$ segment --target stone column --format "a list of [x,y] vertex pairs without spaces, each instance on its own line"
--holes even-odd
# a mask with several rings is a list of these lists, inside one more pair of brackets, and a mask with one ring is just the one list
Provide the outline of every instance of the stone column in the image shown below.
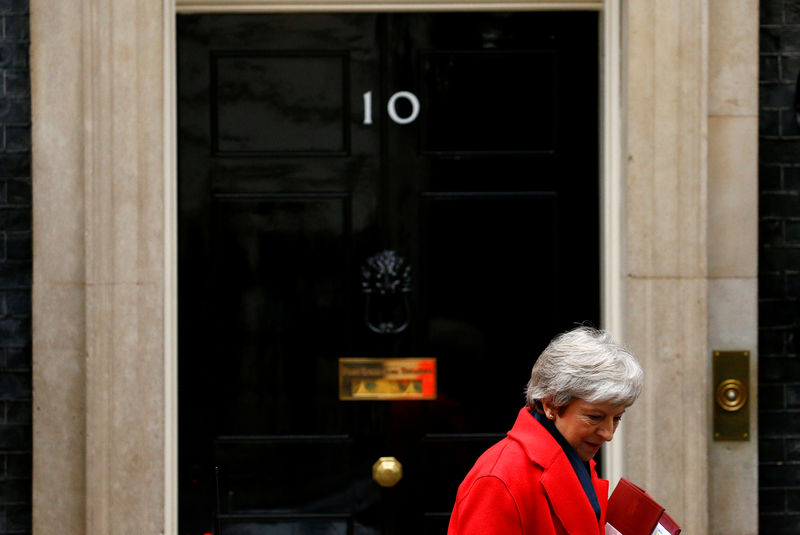
[[750,352],[750,439],[744,442],[712,441],[709,449],[710,477],[710,534],[749,535],[758,533],[758,436],[757,377],[758,339],[757,322],[758,262],[758,67],[759,9],[757,0],[749,0],[731,3],[725,0],[709,0],[709,17],[708,180],[708,264],[709,350],[746,350]]
[[625,420],[626,468],[627,476],[651,491],[689,533],[708,533],[708,452],[710,423],[708,326],[707,191],[707,0],[632,0],[625,3],[624,84],[627,146],[626,275],[626,342],[640,358],[646,371],[645,391]]
[[[633,0],[626,3],[624,52],[627,152],[626,184],[627,342],[640,357],[647,372],[645,392],[626,420],[626,473],[658,497],[688,533],[755,534],[758,529],[757,470],[757,316],[757,128],[758,2],[754,0],[732,4],[723,0]],[[711,350],[749,350],[751,357],[750,440],[746,443],[712,441]]]
[[[86,430],[85,407],[86,363],[85,241],[83,166],[83,90],[81,80],[83,53],[81,45],[82,25],[81,3],[33,0],[30,6],[31,26],[32,142],[36,150],[32,161],[33,208],[33,385],[34,393],[33,416],[33,530],[37,533],[83,533],[85,529],[85,494]],[[58,46],[54,46],[48,36],[57,37]]]
[[34,528],[37,533],[85,533],[95,535],[163,532],[165,528],[165,289],[168,271],[165,262],[165,134],[165,71],[173,67],[164,59],[165,7],[161,0],[35,0],[31,2],[34,145],[34,224],[36,228],[34,282],[34,387],[35,395]]

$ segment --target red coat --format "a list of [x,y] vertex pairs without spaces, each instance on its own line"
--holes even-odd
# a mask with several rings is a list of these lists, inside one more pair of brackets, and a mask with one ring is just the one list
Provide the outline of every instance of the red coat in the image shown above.
[[508,436],[490,448],[479,458],[458,489],[455,506],[450,521],[447,535],[603,535],[608,497],[608,482],[598,478],[591,460],[591,478],[602,510],[599,521],[568,459],[559,444],[541,424],[524,407],[520,412],[514,425]]

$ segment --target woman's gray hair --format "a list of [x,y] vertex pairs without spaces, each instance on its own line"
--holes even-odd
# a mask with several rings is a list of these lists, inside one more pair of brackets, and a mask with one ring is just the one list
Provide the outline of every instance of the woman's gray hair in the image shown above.
[[626,349],[616,343],[608,332],[587,327],[579,327],[554,338],[541,354],[533,366],[526,393],[528,406],[542,413],[542,400],[549,399],[559,411],[575,399],[582,399],[594,403],[610,402],[615,405],[631,406],[641,393],[643,382],[643,371],[635,357]]

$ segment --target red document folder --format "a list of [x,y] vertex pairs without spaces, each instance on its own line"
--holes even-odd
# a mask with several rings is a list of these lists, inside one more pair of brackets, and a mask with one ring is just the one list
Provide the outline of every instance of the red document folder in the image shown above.
[[606,534],[637,535],[678,535],[682,529],[665,512],[664,508],[660,505],[646,492],[626,479],[622,478],[609,499],[606,519],[612,530],[606,529]]

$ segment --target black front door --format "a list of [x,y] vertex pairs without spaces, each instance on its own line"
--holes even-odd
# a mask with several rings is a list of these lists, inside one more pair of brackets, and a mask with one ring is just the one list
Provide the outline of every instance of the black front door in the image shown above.
[[[179,306],[180,534],[211,533],[217,510],[223,534],[444,534],[457,486],[477,456],[512,425],[534,358],[553,335],[585,320],[596,324],[599,316],[597,15],[593,13],[341,14],[179,17]],[[339,358],[436,358],[437,399],[388,401],[340,400]],[[403,478],[391,488],[373,482],[373,463],[388,455],[402,462]]]

